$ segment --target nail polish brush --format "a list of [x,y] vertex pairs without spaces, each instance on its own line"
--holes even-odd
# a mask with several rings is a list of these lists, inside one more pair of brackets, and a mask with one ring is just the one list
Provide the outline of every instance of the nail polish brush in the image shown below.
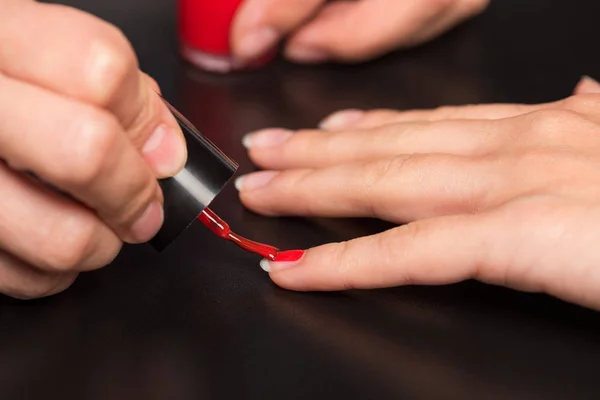
[[150,242],[151,246],[156,250],[160,252],[165,249],[197,219],[201,222],[219,237],[231,241],[244,250],[257,254],[271,261],[294,261],[300,258],[303,252],[299,250],[281,251],[275,247],[249,240],[231,231],[230,226],[207,207],[233,177],[239,165],[227,156],[202,134],[180,113],[171,105],[164,101],[176,119],[184,134],[188,151],[188,159],[182,171],[175,176],[170,178],[159,180],[164,198],[164,222],[162,227]]

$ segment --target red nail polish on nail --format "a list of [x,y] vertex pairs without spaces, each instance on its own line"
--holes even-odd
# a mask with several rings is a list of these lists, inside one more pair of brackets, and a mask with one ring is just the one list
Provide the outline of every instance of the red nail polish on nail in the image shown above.
[[304,255],[305,251],[303,250],[290,250],[286,251],[282,251],[277,253],[273,261],[278,262],[291,262],[298,261]]

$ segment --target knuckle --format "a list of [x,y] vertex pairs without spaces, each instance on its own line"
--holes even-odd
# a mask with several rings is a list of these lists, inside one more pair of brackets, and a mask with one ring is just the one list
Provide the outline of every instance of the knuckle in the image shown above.
[[422,226],[425,222],[420,222],[416,221],[401,226],[397,228],[398,230],[391,240],[386,241],[386,249],[389,254],[394,254],[394,259],[408,259],[410,255],[409,252],[413,249],[413,245],[422,234]]
[[597,110],[600,109],[600,95],[596,94],[582,94],[580,95],[575,95],[568,97],[562,101],[563,105],[566,109],[578,112],[585,113],[597,113]]
[[40,258],[40,263],[39,267],[51,271],[58,271],[62,272],[79,270],[89,257],[94,246],[94,239],[96,236],[96,227],[92,220],[74,217],[61,220],[61,223],[54,226],[49,230],[52,234],[52,238],[48,238],[42,242],[39,250]]
[[357,200],[356,208],[363,207],[368,215],[375,217],[383,217],[382,214],[386,212],[386,205],[379,201],[378,193],[387,192],[390,188],[390,183],[402,180],[401,176],[407,174],[406,171],[411,169],[421,162],[425,156],[420,154],[409,154],[411,155],[398,156],[368,164],[360,191],[361,196]]
[[343,290],[350,290],[358,287],[351,277],[354,267],[353,258],[350,253],[350,241],[339,242],[336,247],[336,251],[330,254],[332,265],[336,265],[336,273]]
[[[397,260],[410,260],[412,251],[416,242],[422,235],[422,221],[417,221],[402,225],[397,228],[388,235],[380,235],[382,240],[379,241],[380,247],[378,250],[381,254],[386,254],[388,259],[384,261],[393,266]],[[414,283],[414,278],[406,268],[403,268],[398,271],[397,281],[402,285],[410,285]]]
[[535,135],[541,135],[544,137],[562,135],[569,132],[567,131],[573,128],[573,123],[580,121],[582,117],[574,111],[561,109],[552,109],[550,110],[542,110],[531,113],[530,126],[530,131]]
[[62,185],[70,187],[74,186],[79,187],[88,185],[100,176],[110,163],[111,159],[117,155],[116,151],[119,139],[119,127],[113,117],[103,113],[92,113],[80,116],[73,124],[71,135],[67,137],[68,142],[63,147],[65,154],[62,155],[62,162],[55,164],[53,173],[55,181]]
[[411,154],[410,155],[398,156],[372,163],[368,167],[366,171],[364,192],[368,194],[376,187],[384,185],[392,179],[404,173],[407,168],[409,168],[423,158],[423,155]]
[[410,158],[415,156],[410,155],[406,156],[398,156],[377,162],[373,163],[367,172],[367,177],[366,181],[369,188],[371,188],[387,180],[391,176],[400,174],[406,163],[409,162]]
[[398,176],[411,174],[415,171],[419,171],[423,166],[427,165],[427,170],[433,170],[440,164],[446,164],[447,160],[443,157],[437,156],[433,154],[424,154],[414,153],[412,154],[397,156],[370,164],[370,167],[367,171],[367,177],[366,181],[368,186],[372,187],[386,183],[387,181],[396,180]]
[[136,56],[124,35],[119,29],[112,25],[106,24],[103,28],[98,31],[97,37],[93,39],[90,49],[89,77],[88,81],[91,87],[91,98],[96,104],[104,106],[110,105],[115,98],[121,87],[126,83],[128,79],[137,78],[137,73],[138,65]]

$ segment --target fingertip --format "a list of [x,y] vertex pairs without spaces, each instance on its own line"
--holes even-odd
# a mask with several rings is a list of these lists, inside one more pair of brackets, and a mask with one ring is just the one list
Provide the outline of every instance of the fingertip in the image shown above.
[[262,270],[268,273],[269,272],[271,271],[271,268],[269,260],[265,259],[262,259],[259,264]]
[[246,63],[254,61],[269,53],[277,44],[280,38],[279,33],[274,28],[267,26],[260,26],[243,34],[238,38],[234,47],[234,56],[243,63]]
[[130,232],[131,237],[128,241],[132,243],[143,243],[148,241],[154,237],[160,229],[164,221],[164,210],[159,201],[152,201],[135,222],[131,225]]
[[142,152],[146,160],[151,166],[158,178],[165,178],[173,176],[180,172],[184,167],[187,161],[188,154],[187,149],[187,144],[182,130],[177,120],[165,103],[161,97],[153,93],[155,100],[160,102],[159,106],[162,110],[158,125],[154,132],[147,140],[143,147]]
[[276,177],[281,173],[278,171],[259,171],[240,176],[236,179],[235,184],[236,189],[241,192],[250,192],[264,188]]
[[142,153],[146,161],[153,170],[158,178],[164,178],[173,176],[180,172],[185,165],[187,158],[187,150],[185,142],[179,129],[175,129],[164,124],[160,124],[151,135],[142,148]]
[[237,11],[231,29],[231,47],[233,55],[241,64],[248,64],[260,59],[263,56],[267,54],[275,48],[281,37],[279,30],[268,21],[268,4],[260,0],[248,0],[243,2]]
[[338,130],[350,128],[357,124],[365,115],[364,111],[357,109],[345,109],[331,114],[319,123],[319,128],[325,130]]
[[356,34],[357,26],[356,22],[361,20],[362,9],[365,2],[355,2],[339,1],[326,4],[313,19],[293,33],[287,42],[285,56],[292,61],[300,63],[312,64],[321,63],[333,60],[340,61],[351,61],[362,58],[362,54],[357,54],[362,41],[361,36]]
[[301,263],[303,258],[305,254],[305,250],[288,250],[284,251],[279,251],[276,255],[274,260],[270,260],[265,258],[260,261],[260,267],[266,272],[272,272],[282,271],[296,266]]
[[341,281],[337,275],[340,269],[338,264],[343,261],[340,257],[342,251],[345,247],[345,243],[330,243],[304,250],[295,250],[290,252],[293,259],[299,255],[299,258],[288,262],[279,262],[267,260],[261,266],[266,271],[268,270],[271,280],[280,287],[291,290],[300,291],[317,291],[340,290],[346,289],[345,282]]
[[600,83],[594,79],[589,76],[585,75],[581,77],[574,90],[574,94],[595,94],[600,93]]

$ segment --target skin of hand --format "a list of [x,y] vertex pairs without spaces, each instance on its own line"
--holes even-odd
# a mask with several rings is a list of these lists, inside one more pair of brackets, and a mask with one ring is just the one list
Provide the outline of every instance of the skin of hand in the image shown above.
[[243,139],[252,161],[265,170],[240,177],[236,183],[242,202],[253,211],[269,216],[376,217],[403,225],[382,233],[345,242],[327,244],[309,249],[298,262],[261,262],[274,282],[284,288],[302,291],[321,291],[399,286],[448,284],[469,279],[531,292],[542,292],[600,311],[600,248],[597,244],[600,228],[600,85],[585,77],[577,86],[574,95],[560,101],[536,105],[492,104],[410,111],[376,110],[370,111],[348,110],[336,113],[325,119],[318,130],[289,131],[281,129],[269,129],[249,134]]
[[416,46],[437,37],[463,21],[480,13],[489,5],[489,0],[367,0],[341,1],[310,0],[243,0],[232,27],[232,47],[235,56],[243,62],[251,62],[275,48],[280,41],[286,39],[285,54],[288,59],[300,63],[320,63],[329,61],[360,62],[382,55],[392,50]]
[[0,293],[23,299],[43,297],[65,290],[80,272],[99,268],[112,262],[124,242],[139,243],[150,240],[163,223],[162,194],[156,178],[175,175],[185,164],[187,153],[183,136],[175,120],[159,97],[156,83],[140,71],[133,49],[117,28],[89,14],[61,5],[43,4],[28,0],[3,0],[0,18],[0,166]]

